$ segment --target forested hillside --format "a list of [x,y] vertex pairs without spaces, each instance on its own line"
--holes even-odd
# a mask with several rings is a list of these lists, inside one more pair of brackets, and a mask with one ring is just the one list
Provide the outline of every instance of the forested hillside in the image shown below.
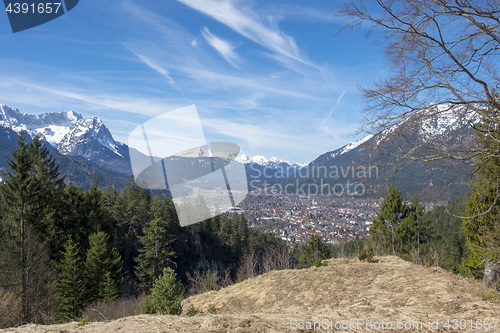
[[[132,179],[121,193],[110,187],[100,188],[95,180],[87,191],[70,184],[66,185],[52,156],[38,137],[31,141],[21,134],[8,162],[10,170],[5,173],[0,188],[1,200],[0,239],[0,312],[9,310],[8,315],[0,319],[1,327],[29,322],[45,323],[77,319],[88,304],[133,298],[143,294],[149,294],[154,283],[167,267],[175,271],[175,279],[183,283],[185,294],[200,291],[196,282],[201,277],[214,279],[214,287],[276,268],[279,263],[278,255],[288,252],[285,244],[270,235],[249,229],[243,215],[218,216],[204,222],[184,228],[180,227],[172,201],[161,194],[139,188]],[[251,262],[251,270],[244,265]]]

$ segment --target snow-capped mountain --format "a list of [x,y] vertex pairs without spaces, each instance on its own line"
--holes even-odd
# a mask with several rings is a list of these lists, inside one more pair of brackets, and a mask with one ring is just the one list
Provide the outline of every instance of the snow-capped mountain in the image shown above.
[[[471,163],[461,163],[454,161],[437,161],[431,164],[420,162],[411,164],[398,173],[393,174],[395,157],[403,151],[413,150],[418,154],[436,144],[441,145],[463,147],[473,144],[475,137],[470,124],[478,122],[478,117],[460,107],[449,108],[440,106],[431,111],[425,111],[386,130],[350,143],[336,150],[323,154],[308,165],[286,161],[273,157],[269,159],[259,155],[250,157],[241,152],[235,160],[245,165],[249,181],[288,181],[287,177],[300,177],[299,184],[312,182],[323,186],[327,183],[332,187],[348,180],[379,189],[378,194],[383,194],[385,184],[396,183],[403,193],[425,195],[435,190],[445,199],[443,194],[456,196],[464,191],[467,180],[462,176],[470,174]],[[132,173],[128,146],[115,140],[110,132],[100,119],[95,117],[84,119],[82,115],[74,111],[45,113],[38,115],[31,115],[0,104],[0,168],[5,167],[5,159],[16,145],[17,133],[23,130],[32,137],[36,135],[42,136],[56,157],[63,173],[69,175],[67,179],[83,187],[88,186],[95,174],[104,183],[109,182],[122,187]],[[321,185],[321,179],[312,169],[322,167],[321,172],[328,171],[328,179]],[[367,175],[356,171],[375,168],[375,174]],[[307,171],[306,168],[311,171],[297,173],[296,170]],[[311,175],[310,179],[302,175]]]
[[[48,143],[49,149],[64,156],[86,160],[96,167],[119,176],[128,178],[132,173],[128,146],[115,140],[108,129],[98,117],[86,119],[80,114],[74,111],[45,113],[37,115],[28,114],[2,104],[0,108],[0,142],[3,149],[1,157],[8,156],[12,148],[16,146],[17,135],[22,129],[31,137],[38,135]],[[273,157],[268,159],[262,156],[247,157],[243,152],[237,156],[236,161],[244,164],[251,179],[272,179],[285,177],[294,170],[304,167],[306,164],[294,163]],[[192,157],[198,153],[194,150],[188,152],[192,155],[183,157]]]
[[[420,156],[427,156],[437,153],[432,149],[442,149],[448,152],[460,153],[467,147],[473,145],[476,137],[470,124],[479,122],[478,116],[463,107],[440,106],[431,110],[422,111],[411,118],[401,122],[375,135],[369,135],[362,139],[348,144],[336,150],[323,154],[309,164],[309,174],[315,175],[314,170],[322,170],[335,171],[327,175],[340,175],[337,179],[322,180],[332,186],[348,180],[352,183],[356,181],[366,186],[378,188],[379,195],[383,195],[385,186],[395,183],[406,195],[432,195],[433,199],[446,200],[464,193],[467,189],[467,183],[470,179],[472,167],[472,161],[459,162],[447,159],[438,159],[429,164],[418,160]],[[411,152],[411,158],[417,160],[412,163],[406,152]],[[304,182],[320,182],[320,178],[313,180],[309,179]],[[374,173],[367,174],[363,172],[371,169]]]
[[[110,132],[98,117],[84,119],[82,115],[74,111],[60,112],[53,112],[36,115],[22,113],[16,109],[0,104],[0,125],[3,129],[17,133],[23,130],[31,137],[38,135],[48,143],[52,149],[63,155],[81,157],[98,166],[109,170],[114,173],[130,176],[131,172],[128,154],[128,147],[124,144],[114,140]],[[16,140],[12,135],[7,135],[7,139]]]
[[116,154],[123,157],[122,153],[125,145],[114,140],[110,132],[98,117],[93,117],[89,119],[81,119],[72,124],[69,128],[67,132],[62,138],[57,145],[58,151],[65,155],[82,156],[86,158],[91,158],[93,155],[102,150],[107,149]]
[[366,143],[370,145],[378,146],[385,141],[390,141],[403,134],[406,138],[413,137],[417,137],[414,143],[421,142],[448,141],[451,139],[455,139],[463,134],[468,137],[472,134],[470,124],[479,123],[479,116],[475,113],[471,112],[462,106],[457,106],[453,107],[446,105],[438,105],[434,109],[424,110],[416,114],[413,118],[402,121],[376,135],[370,134],[361,139],[351,142],[340,148],[329,153],[321,155],[325,158],[333,159],[351,151]]
[[451,107],[447,105],[440,105],[435,107],[437,109],[433,115],[422,119],[419,131],[420,133],[428,138],[442,136],[466,126],[470,122],[475,123],[479,121],[477,114],[470,112],[463,106]]
[[16,132],[25,131],[31,136],[40,135],[55,148],[67,133],[69,132],[72,125],[82,119],[81,115],[73,111],[56,113],[47,113],[39,115],[32,115],[25,113],[21,113],[18,109],[14,109],[2,104],[0,106],[0,126],[11,129]]
[[249,183],[256,180],[261,181],[265,180],[268,181],[274,181],[285,178],[306,165],[307,164],[296,163],[292,163],[288,161],[279,159],[275,157],[272,157],[268,159],[261,155],[257,155],[249,158],[242,152],[241,151],[235,160],[245,165],[246,170]]
[[87,159],[91,159],[94,155],[104,149],[108,149],[118,155],[123,157],[120,152],[124,145],[114,140],[110,132],[98,117],[93,117],[85,120],[81,114],[73,111],[44,113],[39,115],[32,115],[25,113],[21,113],[18,109],[14,109],[2,104],[0,107],[0,126],[7,127],[17,132],[24,130],[32,137],[36,135],[40,136],[54,148],[64,155],[81,156]]
[[241,151],[235,160],[240,163],[245,164],[256,164],[262,166],[281,166],[286,165],[293,168],[299,168],[303,167],[307,165],[306,163],[292,163],[286,160],[282,160],[275,157],[272,157],[268,159],[265,157],[260,155],[256,155],[250,158]]
[[365,137],[361,139],[352,142],[331,153],[331,158],[334,158],[341,155],[346,153],[356,148],[373,137],[373,134],[370,134]]

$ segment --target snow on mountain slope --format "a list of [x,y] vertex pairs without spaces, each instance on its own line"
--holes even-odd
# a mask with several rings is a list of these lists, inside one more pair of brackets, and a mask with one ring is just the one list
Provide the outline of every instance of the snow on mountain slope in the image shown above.
[[335,151],[331,154],[331,158],[334,158],[341,155],[346,153],[356,148],[365,142],[371,139],[374,135],[370,134],[360,140],[354,141],[346,145]]
[[240,163],[245,164],[249,164],[254,163],[263,166],[277,166],[281,164],[285,164],[289,166],[299,168],[308,165],[304,163],[292,163],[286,160],[282,160],[275,157],[272,157],[268,159],[266,157],[259,155],[254,156],[250,158],[246,156],[242,151],[235,160]]
[[116,154],[122,156],[122,155],[118,150],[119,146],[124,145],[115,141],[109,131],[99,118],[95,117],[88,119],[81,119],[72,124],[67,133],[63,137],[59,143],[58,148],[61,153],[67,155],[78,155],[87,158],[105,148],[109,149]]
[[47,113],[39,115],[31,115],[26,113],[22,113],[17,109],[10,108],[2,104],[0,106],[0,126],[7,127],[12,129],[17,132],[24,130],[31,135],[36,134],[43,135],[46,140],[53,145],[57,145],[65,134],[67,134],[72,124],[82,119],[81,115],[73,111],[55,113]]
[[74,111],[45,113],[38,115],[31,115],[26,113],[22,113],[17,109],[11,108],[0,103],[0,126],[12,129],[16,132],[25,131],[31,136],[39,135],[61,153],[65,155],[80,156],[89,158],[94,154],[105,148],[110,150],[117,155],[122,156],[118,149],[124,145],[115,141],[109,131],[99,118],[94,117],[89,119],[84,119],[82,115]]
[[[480,117],[474,112],[461,105],[455,106],[445,104],[440,105],[432,105],[427,108],[416,113],[409,119],[405,119],[380,133],[377,137],[376,142],[377,145],[393,133],[403,129],[407,132],[407,127],[417,127],[420,135],[426,140],[431,140],[449,135],[450,133],[466,126],[471,123],[477,123],[480,121]],[[407,126],[407,122],[414,122],[415,126]]]
[[49,142],[52,146],[57,147],[65,135],[69,132],[70,128],[70,126],[49,125],[44,127],[36,129],[36,132],[44,136],[47,142]]
[[427,137],[436,137],[445,135],[460,128],[465,126],[469,123],[476,123],[480,121],[479,115],[467,109],[463,106],[452,107],[444,105],[438,105],[438,112],[430,117],[422,120],[419,133]]

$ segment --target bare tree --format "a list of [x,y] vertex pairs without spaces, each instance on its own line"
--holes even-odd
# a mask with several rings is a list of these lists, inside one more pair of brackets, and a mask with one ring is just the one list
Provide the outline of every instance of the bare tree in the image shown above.
[[[346,0],[337,14],[352,20],[345,28],[369,26],[369,33],[375,33],[383,38],[387,60],[391,67],[391,75],[375,84],[373,88],[361,88],[366,99],[366,129],[376,132],[393,132],[401,138],[391,153],[399,155],[395,158],[407,165],[417,161],[434,161],[442,158],[476,163],[477,177],[464,222],[469,249],[479,257],[500,260],[498,205],[500,201],[500,104],[498,90],[500,83],[500,0]],[[425,122],[444,115],[451,115],[472,127],[478,135],[474,139],[431,137],[418,141],[411,135]],[[437,264],[439,260],[439,253],[435,251],[433,261]],[[467,265],[477,269],[477,263],[472,261]]]
[[[497,92],[499,81],[498,55],[500,44],[500,4],[498,0],[379,0],[373,1],[347,0],[337,14],[350,18],[352,22],[344,28],[368,26],[370,33],[376,33],[384,39],[386,57],[392,69],[391,75],[375,84],[373,88],[362,88],[367,104],[365,115],[367,130],[377,132],[390,129],[404,121],[401,133],[404,138],[404,130],[425,118],[431,118],[446,112],[451,112],[476,127],[473,120],[478,118],[493,125],[480,130],[497,132],[500,124],[500,103]],[[498,156],[498,149],[493,149],[477,142],[459,145],[455,142],[437,142],[427,141],[424,146],[426,154],[417,159],[428,161],[444,158],[469,160],[481,154]],[[409,145],[400,152],[411,162],[414,148]]]
[[227,287],[233,283],[230,276],[230,270],[226,270],[223,275],[216,272],[211,272],[210,270],[203,272],[196,270],[191,275],[188,271],[186,275],[189,282],[188,295],[194,295],[206,292],[213,290],[218,290]]
[[253,248],[246,253],[245,253],[241,259],[240,264],[238,271],[239,276],[245,279],[254,277],[260,274],[259,270],[261,262],[261,254]]
[[[54,291],[56,273],[49,258],[47,246],[41,243],[39,239],[39,235],[31,227],[26,226],[24,231],[25,243],[22,250],[11,246],[5,242],[0,246],[0,289],[8,290],[19,296],[21,310],[23,323],[33,322],[36,323],[45,323],[53,321],[53,315],[51,307],[55,290]],[[18,260],[22,251],[24,256],[22,260]]]
[[293,256],[290,251],[286,245],[279,244],[272,247],[266,250],[266,251],[263,255],[262,264],[263,268],[263,272],[267,272],[273,270],[278,270],[289,269],[293,268]]

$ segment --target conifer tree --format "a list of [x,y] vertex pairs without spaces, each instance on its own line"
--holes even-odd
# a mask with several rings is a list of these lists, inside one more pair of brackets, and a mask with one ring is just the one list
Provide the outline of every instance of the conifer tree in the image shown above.
[[122,219],[124,220],[119,222],[134,230],[138,230],[146,225],[150,221],[149,208],[151,198],[149,190],[141,188],[137,185],[132,178],[124,190],[122,197],[123,197],[123,212]]
[[309,239],[307,244],[302,247],[301,252],[298,259],[298,268],[306,268],[311,266],[318,261],[321,261],[330,257],[330,250],[319,235],[312,234]]
[[79,251],[78,244],[74,243],[71,238],[67,241],[60,266],[59,280],[56,287],[57,291],[56,306],[57,310],[56,311],[57,315],[60,320],[73,319],[77,317],[82,306],[84,293],[84,289],[82,275],[82,263]]
[[141,288],[146,291],[150,290],[154,282],[162,273],[165,268],[173,265],[172,258],[174,253],[171,247],[174,238],[170,232],[170,225],[174,222],[172,210],[167,201],[158,193],[151,201],[151,215],[153,219],[144,229],[144,235],[139,237],[139,242],[141,246],[137,260],[137,275],[140,281]]
[[421,253],[420,245],[429,240],[430,234],[429,226],[430,224],[430,220],[423,217],[425,208],[418,198],[419,197],[414,197],[408,205],[407,203],[407,216],[402,219],[396,229],[396,234],[398,246],[398,255],[405,259],[410,259],[410,255],[414,254],[419,261],[422,254]]
[[86,256],[84,272],[85,271],[86,303],[90,303],[99,300],[110,299],[113,295],[117,295],[120,287],[122,278],[121,273],[121,258],[118,252],[111,246],[108,235],[101,230],[89,236],[89,242],[90,246]]
[[70,183],[70,184],[65,187],[64,196],[64,202],[65,202],[63,214],[65,229],[68,235],[64,238],[71,238],[79,247],[79,253],[81,258],[84,258],[87,250],[89,246],[88,242],[89,236],[92,232],[92,229],[90,223],[87,218],[86,210],[85,195],[83,190]]
[[[463,222],[466,240],[466,244],[470,252],[468,258],[462,263],[462,270],[467,273],[471,273],[480,279],[484,273],[479,269],[484,267],[483,263],[485,259],[489,259],[490,261],[500,263],[500,186],[500,159],[498,155],[492,156],[484,154],[476,158],[477,172],[473,190],[466,205],[466,214],[469,218],[464,219]],[[478,125],[477,133],[482,144],[489,149],[497,149],[500,136],[499,131],[500,125],[490,122],[488,117],[484,117],[482,124]],[[491,117],[498,116],[498,113],[491,113]]]
[[177,279],[174,270],[170,268],[165,268],[160,276],[154,283],[151,294],[149,295],[143,310],[147,313],[174,314],[181,314],[182,288],[182,284]]
[[31,315],[38,313],[38,309],[51,297],[41,291],[50,292],[48,285],[53,279],[48,275],[51,271],[45,243],[49,246],[50,256],[55,257],[53,252],[60,241],[58,228],[47,223],[54,215],[56,197],[64,185],[63,179],[59,177],[57,166],[41,140],[37,137],[28,143],[25,134],[21,132],[18,139],[18,145],[11,153],[12,157],[7,159],[7,163],[11,171],[7,171],[1,190],[2,203],[1,207],[3,220],[2,227],[4,236],[1,244],[3,256],[3,265],[9,265],[1,270],[10,273],[13,278],[8,282],[13,288],[18,290],[21,297],[23,320],[29,322],[36,318]]
[[107,223],[106,218],[105,212],[102,205],[103,196],[98,184],[96,176],[94,177],[91,185],[88,191],[85,192],[84,199],[86,210],[87,217],[86,218],[93,233],[99,230],[104,231],[109,234],[111,233],[111,226]]
[[105,273],[104,279],[101,283],[100,288],[100,298],[104,301],[110,301],[114,300],[118,298],[118,286],[116,281],[112,278],[111,273],[110,271],[109,271]]
[[59,172],[59,168],[44,142],[36,135],[28,146],[29,152],[33,159],[33,171],[38,187],[37,201],[39,213],[33,225],[43,241],[47,244],[50,252],[51,259],[56,260],[64,247],[64,240],[66,239],[67,227],[62,216],[64,203],[63,196],[65,186],[64,181],[64,176],[60,176]]
[[406,218],[408,214],[408,209],[406,204],[403,200],[401,193],[396,187],[395,185],[391,185],[387,192],[386,196],[380,207],[380,209],[370,229],[370,234],[371,242],[376,254],[391,254],[396,255],[398,248],[396,230],[402,219]]

